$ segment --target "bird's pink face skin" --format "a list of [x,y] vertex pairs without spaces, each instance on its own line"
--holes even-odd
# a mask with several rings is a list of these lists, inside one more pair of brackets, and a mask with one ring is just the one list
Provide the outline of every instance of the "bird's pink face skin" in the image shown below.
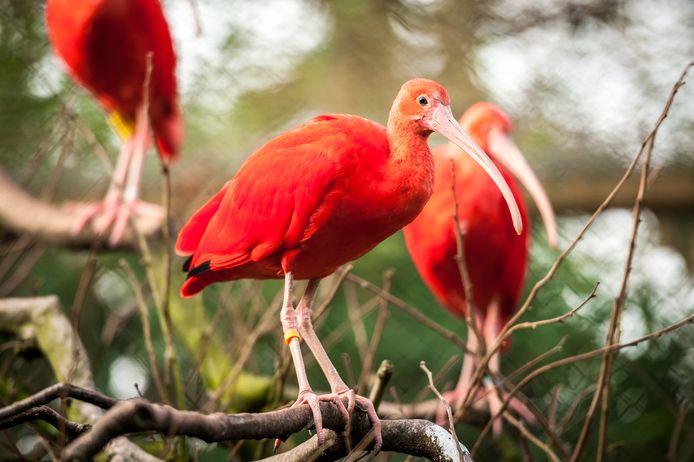
[[402,113],[409,114],[426,131],[435,131],[445,137],[473,158],[487,173],[495,183],[506,200],[516,232],[521,235],[523,227],[521,215],[510,188],[493,162],[453,117],[447,91],[441,86],[435,82],[422,79],[417,79],[406,83],[403,87],[405,100],[400,102],[399,106]]

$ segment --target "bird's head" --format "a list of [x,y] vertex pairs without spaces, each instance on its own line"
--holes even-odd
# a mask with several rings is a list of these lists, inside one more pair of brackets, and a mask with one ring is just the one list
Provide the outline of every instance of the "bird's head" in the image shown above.
[[434,131],[440,134],[459,147],[481,166],[495,183],[504,197],[508,205],[515,230],[519,235],[522,231],[522,220],[519,210],[512,193],[501,174],[495,165],[480,147],[460,125],[452,115],[448,93],[444,87],[434,81],[420,78],[408,81],[403,84],[393,104],[388,121],[389,130],[419,135],[426,137]]
[[514,174],[528,191],[536,205],[544,222],[550,247],[556,247],[558,238],[555,218],[552,206],[543,187],[521,152],[511,137],[512,125],[509,117],[500,107],[488,102],[479,102],[470,107],[463,115],[460,120],[461,126],[470,133],[473,139],[493,158]]

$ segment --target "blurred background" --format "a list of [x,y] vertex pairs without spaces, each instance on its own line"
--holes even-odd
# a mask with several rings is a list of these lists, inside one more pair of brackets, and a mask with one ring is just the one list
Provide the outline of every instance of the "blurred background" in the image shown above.
[[[179,80],[187,131],[184,153],[172,169],[174,230],[230,177],[251,152],[274,135],[322,112],[355,113],[383,123],[401,83],[416,76],[436,79],[449,90],[454,113],[461,114],[473,101],[490,100],[506,109],[514,123],[514,137],[548,191],[559,218],[560,249],[566,247],[621,176],[655,122],[675,80],[694,55],[694,3],[689,0],[525,1],[398,0],[314,1],[167,0],[163,3],[177,47]],[[0,166],[37,197],[57,202],[102,198],[109,179],[97,151],[108,152],[113,160],[119,143],[100,109],[84,90],[74,85],[48,47],[42,0],[0,0]],[[118,261],[126,259],[140,277],[145,273],[137,256],[127,252],[92,253],[52,247],[3,232],[0,250],[0,297],[57,294],[69,310],[80,299],[79,331],[90,355],[98,389],[117,398],[136,396],[135,382],[146,396],[155,398],[132,288]],[[622,337],[626,341],[670,324],[694,311],[694,91],[691,83],[682,88],[656,140],[653,162],[656,172],[647,197],[625,308]],[[694,331],[690,325],[666,336],[621,352],[614,369],[607,460],[667,460],[678,413],[685,412],[672,460],[694,460],[694,417],[687,403],[694,398]],[[599,280],[598,296],[567,322],[516,334],[501,361],[506,376],[566,338],[563,351],[552,359],[598,348],[605,342],[611,304],[619,289],[628,245],[637,173],[560,269],[556,278],[540,292],[526,321],[557,316],[578,304]],[[364,361],[364,339],[371,338],[379,311],[388,310],[387,322],[374,359],[396,364],[391,384],[402,403],[430,397],[419,363],[423,359],[435,373],[457,356],[458,360],[439,381],[440,390],[453,387],[460,367],[460,349],[397,309],[379,307],[370,293],[348,282],[338,292],[319,331],[339,369],[356,384]],[[275,282],[243,282],[216,286],[197,299],[181,301],[176,294],[183,275],[174,274],[173,299],[176,350],[184,371],[198,368],[197,346],[216,312],[210,349],[219,369],[190,375],[187,406],[194,409],[204,391],[219,385],[280,286]],[[400,232],[354,264],[353,274],[383,286],[383,273],[393,268],[392,293],[465,338],[464,322],[442,310],[422,283],[406,251]],[[549,408],[553,389],[558,387],[557,414],[564,417],[562,439],[574,444],[590,400],[600,364],[597,358],[551,371],[530,383],[523,391],[543,413]],[[35,356],[19,354],[10,336],[0,336],[0,398],[5,404],[52,382],[50,371]],[[265,387],[275,371],[280,343],[280,322],[261,331],[244,368]],[[527,288],[546,273],[559,252],[547,249],[543,227],[535,226]],[[528,455],[511,431],[499,441],[485,443],[478,460],[524,460]],[[156,156],[148,156],[143,198],[160,203],[161,180]],[[0,443],[0,456],[12,443],[23,449],[36,443],[31,431],[20,431]],[[220,445],[199,445],[202,458],[225,460],[229,452]],[[471,445],[481,428],[462,424],[458,433],[462,441]],[[154,345],[160,357],[164,344],[157,322],[153,324]],[[309,370],[316,389],[326,386],[314,364]],[[595,459],[595,437],[589,436],[584,460]],[[162,242],[154,242],[155,266],[163,254]],[[433,135],[431,145],[443,142]]]

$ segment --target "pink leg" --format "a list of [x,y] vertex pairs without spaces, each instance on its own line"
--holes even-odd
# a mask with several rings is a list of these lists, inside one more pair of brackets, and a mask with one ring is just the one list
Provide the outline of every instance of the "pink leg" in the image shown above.
[[160,206],[138,201],[140,180],[148,139],[148,124],[143,105],[138,115],[134,137],[123,142],[109,188],[105,197],[101,203],[82,205],[73,205],[68,207],[80,218],[74,230],[75,234],[80,232],[89,221],[93,220],[94,231],[99,234],[103,234],[112,226],[109,242],[113,246],[120,241],[126,229],[131,215],[144,216],[161,220],[164,216],[164,211]]
[[[491,377],[486,377],[484,381],[484,386],[488,393],[487,398],[489,405],[489,409],[492,416],[498,414],[507,395],[494,382],[495,378],[499,376],[500,370],[500,356],[498,350],[490,359],[488,366]],[[499,302],[493,301],[488,308],[482,334],[484,338],[485,344],[491,347],[496,341],[499,329]],[[534,415],[523,402],[513,396],[509,402],[508,408],[517,413],[529,423],[536,423]],[[497,418],[493,424],[493,433],[495,437],[501,436],[502,428],[502,418]]]
[[331,388],[331,395],[326,395],[332,397],[341,409],[345,409],[339,396],[346,395],[348,399],[348,408],[343,413],[347,412],[347,420],[349,423],[349,415],[353,410],[356,402],[360,403],[366,410],[372,425],[374,433],[374,450],[378,451],[382,444],[381,424],[373,405],[367,398],[358,395],[344,383],[318,338],[312,324],[311,307],[319,279],[314,279],[309,281],[306,291],[297,308],[299,319],[299,329],[327,379]]
[[[295,368],[299,390],[298,399],[292,404],[293,408],[307,403],[311,409],[318,439],[321,444],[324,438],[323,434],[322,417],[319,404],[320,401],[332,401],[336,403],[347,420],[349,416],[342,402],[337,395],[316,395],[311,388],[308,381],[300,346],[301,338],[299,334],[300,329],[297,318],[297,312],[292,305],[292,295],[293,277],[292,273],[286,273],[285,280],[283,303],[280,315],[285,341],[288,344]],[[280,441],[275,440],[275,450],[279,447]]]
[[[477,360],[475,353],[479,346],[477,338],[470,328],[469,328],[465,354],[464,355],[463,363],[458,382],[454,390],[444,393],[445,398],[454,413],[462,404],[470,391],[472,378]],[[436,422],[440,425],[444,425],[447,421],[446,409],[442,406],[438,407],[436,417]]]
[[[141,204],[145,207],[139,207],[138,198],[143,165],[145,157],[148,138],[149,127],[148,118],[146,112],[147,105],[143,103],[137,114],[135,132],[132,141],[132,155],[127,174],[127,180],[122,198],[124,202],[117,209],[109,241],[112,245],[120,241],[128,224],[130,216],[133,212],[146,214],[152,211],[152,206],[149,204]],[[156,211],[163,216],[160,208],[156,207]]]
[[[74,207],[76,212],[80,218],[77,223],[73,232],[78,233],[85,227],[88,222],[96,216],[100,216],[98,222],[95,228],[99,233],[103,232],[108,225],[112,222],[115,211],[123,193],[124,187],[129,165],[132,157],[133,147],[131,139],[122,141],[115,168],[113,172],[110,184],[105,197],[102,203],[96,203],[87,205],[83,207]],[[101,221],[106,222],[106,227],[102,228]],[[111,211],[109,217],[104,216],[110,213],[107,211]]]
[[477,337],[471,329],[468,329],[468,335],[466,347],[467,351],[465,355],[458,383],[454,391],[456,400],[454,402],[455,406],[458,407],[462,404],[470,390],[473,373],[474,372],[476,359],[475,354],[479,347]]

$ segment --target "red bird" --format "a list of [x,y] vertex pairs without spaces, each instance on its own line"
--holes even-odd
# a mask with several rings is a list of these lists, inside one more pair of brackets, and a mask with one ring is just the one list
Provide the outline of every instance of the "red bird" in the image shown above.
[[[520,208],[524,231],[518,237],[506,209],[505,199],[481,168],[469,160],[465,150],[451,144],[434,149],[436,178],[433,195],[419,216],[404,229],[406,244],[419,273],[441,304],[456,315],[465,316],[469,310],[456,257],[457,251],[455,223],[452,219],[455,205],[452,189],[451,161],[455,169],[455,188],[459,207],[458,215],[464,234],[464,256],[472,287],[476,324],[486,347],[491,347],[505,324],[514,314],[522,289],[526,271],[530,233],[526,206],[520,190],[508,171],[518,177],[536,203],[545,224],[550,245],[555,247],[557,239],[556,223],[551,205],[542,187],[521,153],[510,138],[511,122],[507,115],[498,107],[490,103],[481,102],[471,106],[459,120],[462,126],[496,163]],[[458,385],[447,397],[457,406],[461,404],[470,390],[475,360],[472,354],[466,354]],[[495,413],[501,408],[501,402],[490,380],[486,380],[490,412]],[[511,400],[511,407],[532,422],[533,414],[518,400]],[[489,362],[489,372],[494,378],[499,372],[499,356],[495,353]],[[467,351],[478,350],[477,338],[472,332],[468,332]],[[499,434],[501,420],[495,420],[495,434]]]
[[140,179],[150,125],[163,163],[167,164],[177,157],[183,134],[182,118],[178,102],[175,72],[176,60],[168,27],[158,0],[48,0],[46,10],[48,34],[55,51],[64,61],[74,79],[90,91],[109,115],[116,131],[124,139],[109,188],[103,203],[89,206],[79,211],[81,217],[80,230],[90,219],[95,218],[95,230],[101,233],[113,224],[110,242],[116,244],[124,233],[130,213],[158,217],[163,215],[160,207],[138,201]]
[[[387,128],[359,116],[336,114],[319,116],[274,138],[249,157],[234,177],[189,219],[181,231],[176,244],[177,254],[190,257],[183,268],[190,273],[180,292],[183,297],[192,296],[211,283],[244,278],[285,278],[285,285],[281,319],[285,340],[292,354],[300,391],[294,406],[307,402],[311,407],[318,436],[322,439],[322,422],[318,401],[334,401],[347,420],[356,400],[365,405],[375,430],[375,447],[381,446],[380,423],[371,403],[346,386],[328,357],[311,325],[311,305],[319,280],[335,271],[340,265],[360,257],[417,216],[433,191],[435,166],[426,140],[433,131],[437,131],[462,148],[478,161],[504,193],[519,233],[521,225],[520,215],[511,193],[495,166],[460,127],[451,114],[448,94],[444,88],[432,80],[417,79],[406,82],[401,88],[390,111]],[[308,384],[299,343],[303,336],[331,386],[331,394],[317,396]],[[306,291],[295,310],[292,301],[292,286],[295,279],[309,279]],[[348,396],[348,409],[338,398]]]

